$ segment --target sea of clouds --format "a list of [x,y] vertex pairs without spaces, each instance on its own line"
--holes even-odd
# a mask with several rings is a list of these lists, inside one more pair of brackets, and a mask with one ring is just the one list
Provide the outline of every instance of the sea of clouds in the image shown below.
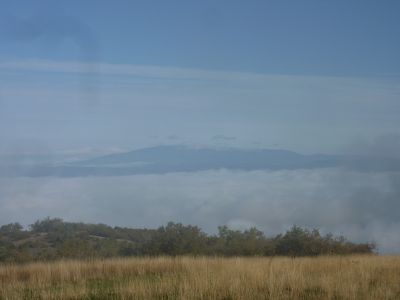
[[173,173],[161,175],[142,175],[114,177],[40,178],[0,178],[0,216],[1,224],[18,221],[25,225],[31,224],[37,219],[47,217],[60,217],[68,221],[80,221],[132,227],[156,227],[171,221],[197,225],[210,233],[216,233],[217,226],[226,224],[233,228],[242,229],[255,226],[262,230],[268,235],[273,235],[284,231],[294,224],[311,228],[318,228],[324,233],[330,232],[343,235],[353,241],[362,242],[375,241],[381,253],[400,252],[400,182],[400,172],[359,172],[334,168],[328,169],[273,171],[236,171],[220,170],[186,173]]

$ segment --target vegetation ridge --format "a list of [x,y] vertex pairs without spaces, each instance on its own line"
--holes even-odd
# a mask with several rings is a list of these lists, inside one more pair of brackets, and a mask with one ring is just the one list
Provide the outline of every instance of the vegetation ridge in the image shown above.
[[217,235],[209,235],[196,226],[170,222],[166,226],[162,226],[157,229],[137,229],[117,227],[113,227],[103,224],[90,224],[65,222],[61,219],[55,218],[48,218],[34,222],[26,231],[18,222],[0,226],[0,262],[24,262],[42,260],[53,260],[63,258],[100,258],[138,256],[157,256],[162,255],[173,256],[184,255],[207,256],[308,256],[350,254],[373,254],[376,248],[373,243],[353,243],[341,236],[337,237],[331,234],[321,235],[317,229],[310,230],[298,226],[294,226],[283,234],[272,237],[266,237],[264,233],[256,228],[251,228],[243,231],[230,229],[226,226],[219,226]]

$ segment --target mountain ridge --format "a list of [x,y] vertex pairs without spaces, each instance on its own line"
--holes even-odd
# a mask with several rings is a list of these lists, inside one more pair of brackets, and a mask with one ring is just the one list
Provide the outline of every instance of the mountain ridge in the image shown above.
[[116,153],[78,161],[54,165],[44,165],[14,166],[0,167],[0,177],[14,176],[41,177],[51,176],[64,177],[95,176],[122,176],[140,174],[162,174],[178,172],[191,172],[222,169],[247,171],[262,170],[285,170],[331,168],[338,167],[361,171],[400,171],[400,160],[389,158],[369,157],[358,155],[312,154],[301,154],[293,151],[280,149],[251,149],[229,148],[197,148],[180,145],[162,145],[144,148],[122,153]]

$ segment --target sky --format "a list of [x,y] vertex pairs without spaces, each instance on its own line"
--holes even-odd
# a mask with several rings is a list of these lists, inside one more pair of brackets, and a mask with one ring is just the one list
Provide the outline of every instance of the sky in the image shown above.
[[229,145],[244,147],[280,147],[302,152],[343,152],[354,139],[370,141],[384,135],[397,133],[400,83],[399,78],[400,26],[396,13],[400,7],[398,1],[337,1],[333,2],[311,1],[156,1],[105,1],[65,2],[43,1],[39,4],[29,1],[6,1],[1,3],[0,22],[0,95],[2,135],[18,148],[26,148],[33,140],[54,151],[72,148],[128,149],[175,140],[185,144],[213,145],[212,136],[217,135],[234,137]]
[[[400,157],[400,35],[399,0],[319,1],[207,1],[15,1],[0,2],[0,164],[11,163],[10,156],[37,155],[89,157],[158,145],[175,144],[202,147],[225,147],[286,149],[302,153],[337,153]],[[197,223],[207,228],[218,223],[251,224],[277,231],[294,222],[340,232],[345,224],[355,239],[381,238],[386,228],[389,233],[382,242],[386,251],[400,251],[400,240],[392,238],[400,227],[400,219],[390,213],[396,206],[398,174],[386,172],[369,174],[357,173],[342,174],[342,170],[316,170],[303,176],[303,169],[286,173],[222,172],[188,174],[187,190],[182,191],[179,182],[182,175],[130,176],[125,178],[47,179],[0,179],[0,185],[8,188],[0,192],[0,223],[11,221],[32,222],[36,218],[54,214],[68,219],[118,224],[118,215],[134,205],[126,199],[150,199],[136,204],[146,210],[161,211],[135,222],[122,218],[124,225],[160,226],[158,220],[171,219]],[[306,210],[316,206],[312,199],[322,198],[336,208],[333,218],[318,218],[312,223]],[[274,205],[277,213],[291,206],[296,188],[301,191],[294,214],[267,214],[272,221],[264,221],[256,212],[260,205]],[[378,203],[382,202],[382,213],[376,214],[376,203],[370,199],[362,217],[354,207],[362,206],[361,199],[375,181],[383,184],[373,187]],[[195,211],[198,204],[192,193],[200,194],[201,203],[212,203],[208,216],[191,214],[180,209],[186,198],[188,209]],[[101,186],[116,193],[114,212],[96,190]],[[80,210],[56,209],[73,201],[77,190],[83,198]],[[254,210],[241,214],[237,203],[242,196]],[[88,209],[93,201],[104,201],[95,214],[78,214]],[[206,192],[205,177],[216,178],[210,191]],[[177,200],[160,206],[166,193]],[[125,185],[144,184],[142,189],[117,188]],[[155,181],[161,183],[156,194],[150,187]],[[335,185],[341,176],[347,176],[348,182]],[[265,188],[275,184],[279,187],[269,193]],[[261,177],[258,185],[251,185],[251,179]],[[352,213],[343,219],[339,214],[346,211]],[[327,172],[334,174],[331,183]],[[283,183],[294,182],[293,188]]]

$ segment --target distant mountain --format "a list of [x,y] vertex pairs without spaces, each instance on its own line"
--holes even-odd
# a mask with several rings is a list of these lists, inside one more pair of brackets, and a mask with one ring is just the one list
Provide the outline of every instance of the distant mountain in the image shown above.
[[125,153],[113,154],[62,165],[49,165],[9,166],[0,168],[0,176],[28,176],[32,177],[53,176],[71,177],[80,176],[119,176],[137,174],[161,174],[175,172],[190,172],[221,169],[238,170],[280,170],[309,169],[333,167],[342,167],[364,171],[371,171],[388,170],[395,171],[400,170],[400,160],[385,158],[358,156],[318,154],[306,155],[286,150],[256,149],[246,149],[228,148],[224,149],[196,148],[176,145],[164,146],[166,145],[135,150]]
[[238,149],[230,148],[226,149],[194,148],[183,146],[172,145],[170,146],[159,146],[131,151],[126,153],[109,155],[79,162],[74,165],[93,167],[124,167],[133,168],[144,171],[146,170],[158,173],[159,172],[190,171],[214,169],[235,169],[246,170],[269,169],[288,169],[307,168],[335,166],[337,164],[339,157],[332,155],[302,155],[291,151],[285,150],[253,149]]

